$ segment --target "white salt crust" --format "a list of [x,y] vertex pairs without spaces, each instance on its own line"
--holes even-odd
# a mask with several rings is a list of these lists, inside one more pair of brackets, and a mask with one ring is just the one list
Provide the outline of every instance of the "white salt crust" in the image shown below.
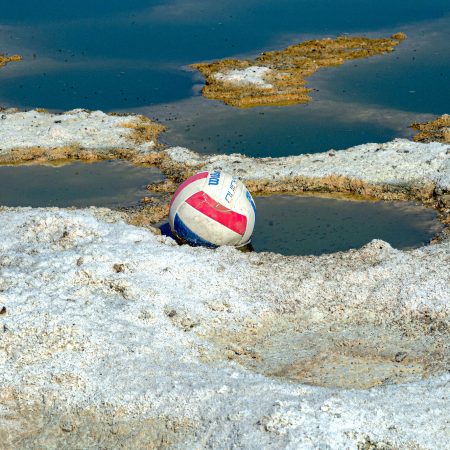
[[8,154],[12,149],[33,147],[52,148],[75,145],[81,148],[101,151],[114,148],[135,149],[140,152],[147,152],[155,147],[155,142],[148,141],[138,145],[131,137],[132,129],[120,126],[124,124],[137,124],[141,122],[140,116],[130,115],[117,116],[105,114],[101,111],[87,111],[80,108],[60,114],[55,114],[33,110],[22,112],[17,112],[13,110],[0,111],[0,156]]
[[[192,427],[183,438],[179,448],[319,448],[355,448],[364,441],[387,442],[398,448],[446,448],[449,441],[448,417],[450,375],[444,374],[410,384],[381,386],[366,390],[331,389],[286,382],[259,375],[223,358],[207,362],[200,356],[212,348],[211,333],[239,332],[243,327],[258,327],[268,316],[276,323],[283,320],[282,311],[305,311],[315,324],[328,323],[336,310],[356,321],[373,316],[384,322],[400,315],[406,324],[424,313],[449,321],[450,241],[407,252],[392,249],[386,242],[374,241],[360,250],[317,257],[286,257],[270,254],[244,254],[230,247],[211,250],[177,245],[171,240],[123,223],[112,211],[92,208],[88,210],[30,209],[4,209],[0,214],[0,302],[7,310],[1,318],[0,381],[3,393],[14,390],[23,403],[41,404],[47,394],[66,409],[95,407],[100,415],[105,404],[123,408],[136,422],[152,416],[186,420]],[[0,415],[0,430],[24,427],[14,415],[14,405],[5,401]],[[123,264],[118,272],[113,266]]]
[[301,176],[312,178],[318,178],[335,175],[360,180],[372,184],[381,184],[399,186],[435,184],[437,191],[450,191],[450,145],[438,143],[418,143],[403,139],[397,139],[393,141],[381,144],[371,143],[360,145],[341,151],[332,150],[321,153],[275,158],[251,158],[240,154],[207,156],[198,154],[182,147],[175,147],[165,150],[171,159],[178,163],[195,166],[200,164],[206,168],[220,167],[225,170],[235,173],[243,179],[258,179],[281,180],[292,177]]
[[265,77],[273,71],[269,67],[255,66],[251,66],[244,69],[235,69],[229,70],[225,72],[218,72],[213,75],[214,78],[220,81],[229,83],[237,85],[252,85],[259,88],[270,89],[274,86],[266,81]]

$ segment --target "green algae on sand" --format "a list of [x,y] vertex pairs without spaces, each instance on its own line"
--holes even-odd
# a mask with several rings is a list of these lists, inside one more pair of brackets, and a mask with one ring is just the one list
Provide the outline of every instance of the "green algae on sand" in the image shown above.
[[399,43],[407,37],[404,33],[399,32],[388,38],[374,38],[341,36],[334,39],[328,38],[306,41],[280,50],[262,53],[254,60],[225,59],[209,63],[197,63],[190,66],[200,71],[205,78],[205,84],[202,93],[206,98],[220,100],[229,105],[241,108],[259,106],[276,106],[310,102],[310,97],[305,78],[310,76],[322,67],[337,66],[342,64],[346,61],[392,52]]

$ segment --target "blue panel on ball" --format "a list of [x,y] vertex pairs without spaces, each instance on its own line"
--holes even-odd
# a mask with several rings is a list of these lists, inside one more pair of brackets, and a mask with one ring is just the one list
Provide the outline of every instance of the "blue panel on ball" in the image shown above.
[[255,217],[256,215],[256,207],[254,202],[249,192],[247,190],[246,195],[246,196],[252,207],[254,211]]
[[193,245],[198,245],[215,248],[217,246],[203,239],[187,227],[183,221],[180,218],[176,213],[174,221],[174,230],[177,235],[180,239],[184,240]]

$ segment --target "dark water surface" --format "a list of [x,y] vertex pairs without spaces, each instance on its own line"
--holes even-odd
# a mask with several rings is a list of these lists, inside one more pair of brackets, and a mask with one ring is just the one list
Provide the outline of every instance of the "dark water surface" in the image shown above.
[[89,164],[78,162],[58,167],[44,166],[0,166],[0,206],[20,206],[43,207],[51,206],[66,207],[74,206],[79,207],[96,206],[113,207],[134,205],[143,197],[147,195],[146,185],[160,181],[164,178],[162,174],[158,169],[150,167],[137,167],[122,161],[104,161]]
[[[395,137],[412,135],[407,126],[413,121],[448,112],[450,67],[450,3],[446,0],[381,0],[377,2],[363,2],[356,0],[315,1],[309,0],[249,0],[244,2],[236,0],[146,0],[97,2],[82,0],[74,2],[24,0],[2,4],[0,23],[0,52],[23,54],[24,62],[11,64],[0,70],[0,105],[24,108],[42,107],[60,111],[75,108],[101,109],[108,111],[137,111],[159,119],[169,127],[165,140],[170,144],[183,145],[201,152],[242,152],[250,155],[273,156],[316,152],[374,141],[383,142]],[[348,63],[340,67],[323,69],[310,78],[313,100],[309,105],[240,110],[198,97],[202,81],[196,72],[185,70],[189,63],[227,57],[254,56],[263,50],[279,48],[311,38],[333,37],[345,33],[372,36],[387,36],[398,31],[405,31],[409,37],[391,54]]]
[[267,197],[255,197],[257,209],[257,224],[251,241],[255,251],[270,251],[290,255],[316,255],[358,248],[374,239],[381,239],[388,242],[394,247],[400,249],[416,247],[428,243],[433,236],[442,229],[434,210],[408,202],[374,202],[341,200],[308,196],[297,196],[282,195]]

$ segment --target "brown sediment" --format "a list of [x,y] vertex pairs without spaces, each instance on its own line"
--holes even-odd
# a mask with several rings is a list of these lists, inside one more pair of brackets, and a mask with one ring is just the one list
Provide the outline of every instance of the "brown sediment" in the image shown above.
[[156,142],[160,134],[166,130],[166,127],[160,124],[156,123],[152,121],[148,118],[144,116],[137,116],[141,122],[136,123],[134,122],[127,122],[119,124],[117,126],[131,129],[132,131],[129,137],[134,140],[136,143],[141,144],[145,142],[152,141],[157,145],[162,146]]
[[[0,430],[1,449],[26,448],[134,448],[159,449],[172,448],[173,445],[181,442],[195,430],[196,423],[188,417],[171,417],[160,415],[153,417],[146,417],[142,414],[132,414],[124,408],[105,403],[98,407],[91,407],[68,406],[55,396],[47,394],[45,399],[30,398],[11,388],[4,388],[0,394],[0,401],[7,414]],[[56,375],[52,381],[58,385],[66,385],[68,390],[73,389],[77,380],[70,380],[74,375],[69,373],[65,376]]]
[[5,56],[7,55],[0,54],[0,68],[11,62],[17,62],[22,60],[22,57],[19,55]]
[[[255,320],[245,320],[238,329],[217,328],[211,332],[199,333],[200,337],[207,339],[213,346],[201,349],[201,358],[209,364],[219,360],[231,360],[252,371],[276,378],[318,386],[365,389],[378,385],[409,382],[445,372],[450,355],[445,343],[448,338],[445,326],[438,316],[431,319],[436,327],[441,326],[444,333],[436,335],[432,345],[426,336],[431,326],[423,322],[423,317],[404,317],[399,321],[394,317],[380,320],[378,316],[370,314],[366,317],[358,308],[353,316],[339,313],[345,309],[341,303],[332,308],[325,307],[323,320],[325,325],[312,319],[309,311],[295,311],[270,313]],[[208,305],[213,310],[227,309],[227,304],[220,303]]]
[[[253,60],[226,59],[210,63],[197,63],[190,66],[200,71],[205,78],[206,83],[202,91],[205,97],[222,101],[229,105],[241,108],[259,106],[284,105],[310,102],[310,97],[305,78],[310,76],[322,67],[337,66],[342,64],[346,61],[392,52],[399,43],[406,38],[406,34],[399,32],[388,38],[374,39],[362,37],[350,37],[342,36],[335,39],[328,38],[308,41],[278,51],[264,52]],[[264,80],[273,87],[263,87],[248,83],[236,83],[217,79],[217,74],[225,74],[231,70],[246,69],[253,66],[269,68],[270,72],[265,75]]]
[[173,179],[167,179],[163,181],[162,182],[149,184],[146,189],[151,192],[158,193],[174,193],[178,186],[177,182],[176,184]]
[[434,120],[420,123],[416,122],[411,124],[411,128],[415,129],[419,131],[413,138],[415,142],[435,142],[450,143],[450,115],[445,114],[440,117]]
[[73,144],[54,148],[37,146],[33,147],[16,148],[6,155],[0,155],[0,164],[22,164],[26,163],[41,164],[49,162],[69,162],[73,160],[77,160],[89,162],[94,161],[108,159],[132,159],[134,152],[128,149],[112,149],[108,151],[102,152],[95,150],[81,148],[77,143]]
[[153,226],[168,217],[169,209],[170,195],[160,199],[156,199],[154,203],[132,208],[129,208],[124,211],[126,215],[126,222],[132,225],[150,229],[153,233],[157,230]]
[[293,194],[310,192],[315,193],[339,193],[356,197],[362,199],[395,200],[416,200],[426,204],[430,204],[434,202],[434,193],[435,187],[432,183],[417,186],[407,185],[371,184],[359,179],[355,179],[343,176],[331,175],[323,177],[293,177],[277,180],[266,179],[248,180],[245,183],[252,194],[260,195],[281,194]]

